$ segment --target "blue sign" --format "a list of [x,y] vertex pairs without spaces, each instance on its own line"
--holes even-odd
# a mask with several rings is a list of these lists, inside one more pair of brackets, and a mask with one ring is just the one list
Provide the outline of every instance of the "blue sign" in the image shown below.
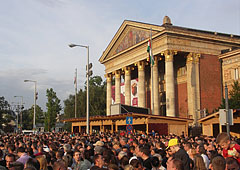
[[127,126],[128,124],[132,125],[133,123],[133,117],[126,117],[126,122]]
[[128,131],[132,131],[133,129],[132,124],[131,126],[130,124],[126,126],[126,130]]

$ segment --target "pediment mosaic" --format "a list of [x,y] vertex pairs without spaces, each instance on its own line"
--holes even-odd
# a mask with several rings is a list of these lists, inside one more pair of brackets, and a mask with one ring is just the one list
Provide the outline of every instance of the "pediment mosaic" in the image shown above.
[[[120,43],[116,43],[117,47],[114,51],[113,54],[114,55],[125,50],[130,47],[135,45],[147,39],[149,39],[150,35],[150,30],[142,29],[137,29],[133,27],[131,28],[129,28],[127,32],[126,32],[124,37],[121,40],[120,38]],[[156,33],[157,32],[153,32],[152,34]]]

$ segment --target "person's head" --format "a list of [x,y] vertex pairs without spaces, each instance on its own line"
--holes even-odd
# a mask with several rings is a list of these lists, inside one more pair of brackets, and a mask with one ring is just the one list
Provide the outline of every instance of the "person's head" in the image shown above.
[[150,149],[146,147],[142,147],[141,146],[140,151],[142,154],[142,159],[148,158],[150,154]]
[[40,170],[40,165],[37,159],[31,158],[29,158],[24,166],[25,166],[25,168],[29,167],[33,167],[37,169],[35,170]]
[[99,146],[95,146],[94,151],[95,154],[102,154],[104,149],[102,148],[104,147]]
[[229,148],[230,144],[230,138],[226,132],[222,132],[224,133],[220,133],[217,137],[216,141],[221,147],[222,148],[226,150]]
[[197,153],[202,154],[206,154],[206,151],[204,145],[198,145],[196,151],[197,149]]
[[17,150],[17,154],[20,158],[22,154],[25,153],[25,148],[23,147],[19,147]]
[[143,168],[142,164],[141,163],[138,159],[133,159],[130,163],[134,168],[136,170],[142,170]]
[[56,156],[57,160],[62,159],[62,158],[64,154],[63,150],[59,150],[56,152]]
[[184,167],[182,161],[178,159],[173,159],[173,157],[170,157],[167,162],[167,170],[184,170]]
[[103,156],[99,154],[96,154],[94,157],[94,165],[100,167],[98,168],[102,168],[104,164]]
[[225,170],[226,164],[226,163],[225,159],[221,156],[217,156],[212,159],[212,163],[210,165],[210,169],[213,170]]
[[64,161],[62,160],[58,160],[60,161],[56,161],[53,166],[53,170],[67,170],[67,167]]
[[127,138],[123,137],[120,139],[120,144],[123,146],[127,144]]
[[13,162],[9,164],[9,168],[7,169],[12,170],[23,170],[24,168],[24,164],[20,162]]
[[185,143],[184,148],[185,151],[189,151],[192,147],[190,142],[186,142],[188,143]]
[[226,170],[239,170],[240,168],[240,167],[237,160],[231,157],[227,157],[229,158],[226,158]]
[[78,164],[81,160],[81,154],[79,150],[75,150],[73,154],[73,158]]
[[134,170],[134,167],[131,165],[126,165],[124,168],[124,170]]
[[118,166],[115,164],[109,164],[108,169],[111,170],[119,170]]
[[120,161],[120,166],[123,168],[127,165],[129,164],[129,160],[127,156],[123,156]]
[[9,168],[11,167],[9,166],[10,164],[11,163],[15,161],[16,161],[15,156],[14,154],[7,154],[5,158],[6,162],[6,167]]
[[9,153],[13,153],[15,150],[15,145],[11,144],[9,144],[8,147],[8,151]]
[[194,167],[196,167],[196,169],[207,170],[202,156],[200,155],[196,155],[194,158]]
[[71,150],[71,145],[69,144],[64,144],[63,146],[64,152],[70,152]]
[[37,156],[36,158],[38,161],[40,165],[40,169],[43,170],[47,170],[47,161],[45,157],[45,155],[39,155],[41,156]]
[[179,144],[178,139],[172,139],[168,142],[168,146],[167,149],[170,148],[170,149],[173,154],[177,152],[180,148]]
[[159,160],[158,157],[155,156],[151,158],[151,161],[152,167],[157,168],[161,165]]
[[123,158],[121,157],[127,156],[127,153],[123,151],[122,151],[118,153],[118,160],[121,160]]

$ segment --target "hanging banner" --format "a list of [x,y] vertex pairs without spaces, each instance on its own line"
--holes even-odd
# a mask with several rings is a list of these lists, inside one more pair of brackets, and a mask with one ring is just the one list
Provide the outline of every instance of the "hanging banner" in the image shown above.
[[131,106],[138,106],[138,78],[136,79],[131,80]]

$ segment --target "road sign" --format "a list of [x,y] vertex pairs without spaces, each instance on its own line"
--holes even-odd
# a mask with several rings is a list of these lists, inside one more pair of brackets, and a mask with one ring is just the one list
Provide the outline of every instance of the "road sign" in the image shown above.
[[133,123],[133,117],[126,117],[126,124],[128,125],[132,125]]
[[[226,125],[227,122],[226,117],[226,110],[224,109],[219,109],[219,121],[221,125]],[[229,125],[234,125],[233,120],[233,110],[231,109],[229,109],[229,112],[228,116],[229,120],[227,121],[229,121]]]
[[133,128],[132,125],[131,126],[130,124],[126,126],[126,130],[128,131],[132,131]]

